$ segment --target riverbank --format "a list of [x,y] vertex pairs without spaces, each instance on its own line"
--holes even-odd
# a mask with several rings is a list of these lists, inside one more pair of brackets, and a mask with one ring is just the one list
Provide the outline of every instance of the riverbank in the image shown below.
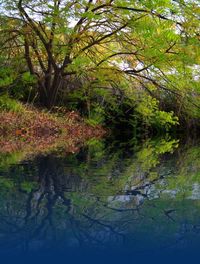
[[80,116],[76,111],[61,113],[57,111],[57,112],[52,113],[34,108],[30,106],[21,105],[20,111],[0,111],[0,121],[1,125],[0,130],[0,151],[6,153],[17,151],[21,149],[26,149],[30,152],[43,152],[56,147],[63,147],[70,152],[76,152],[78,147],[83,144],[86,140],[93,138],[100,138],[105,134],[105,130],[101,127],[88,125]]

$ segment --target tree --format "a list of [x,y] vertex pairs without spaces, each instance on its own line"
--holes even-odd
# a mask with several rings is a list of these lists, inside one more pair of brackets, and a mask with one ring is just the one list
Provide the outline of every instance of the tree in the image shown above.
[[[175,97],[178,102],[180,111],[183,100],[197,105],[193,98],[198,92],[192,71],[193,67],[198,64],[199,41],[198,24],[199,26],[198,13],[199,4],[192,1],[172,1],[168,0],[152,1],[147,0],[137,1],[128,1],[108,0],[96,1],[92,0],[84,1],[63,0],[45,1],[19,0],[11,1],[0,1],[2,7],[5,11],[1,18],[1,53],[5,50],[9,54],[8,59],[21,57],[22,61],[25,60],[29,72],[37,79],[39,95],[42,103],[49,108],[56,104],[63,93],[75,80],[79,80],[81,87],[103,87],[104,91],[111,88],[113,92],[113,86],[129,97],[132,92],[138,102],[142,97],[147,95],[162,101],[171,96]],[[188,88],[185,76],[194,84]],[[124,84],[128,84],[127,90],[123,88]],[[121,80],[116,81],[116,75]]]

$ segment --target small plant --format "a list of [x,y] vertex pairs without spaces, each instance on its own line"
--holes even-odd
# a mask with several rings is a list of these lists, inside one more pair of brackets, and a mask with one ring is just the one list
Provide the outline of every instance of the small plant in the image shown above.
[[15,100],[8,97],[8,95],[4,95],[0,96],[0,111],[15,112],[22,112],[24,109],[23,105]]

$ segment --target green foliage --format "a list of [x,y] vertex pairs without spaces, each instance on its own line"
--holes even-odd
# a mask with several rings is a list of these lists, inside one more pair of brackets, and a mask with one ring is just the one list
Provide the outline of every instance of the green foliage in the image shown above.
[[3,95],[1,96],[0,97],[0,111],[5,111],[18,112],[16,113],[24,111],[24,108],[22,104],[15,100],[8,97],[8,95]]
[[167,112],[158,110],[155,112],[153,124],[155,124],[156,127],[169,129],[170,127],[174,125],[178,125],[179,124],[178,121],[178,117],[174,116],[174,113],[172,112]]
[[[85,117],[88,123],[94,125],[109,121],[125,121],[128,114],[129,125],[135,129],[139,123],[162,130],[169,130],[172,126],[200,119],[199,88],[198,66],[200,62],[198,3],[191,1],[178,1],[164,0],[152,1],[148,0],[136,1],[105,1],[102,5],[97,1],[81,1],[77,2],[64,0],[57,1],[53,4],[46,1],[32,0],[24,2],[6,0],[0,2],[2,9],[1,23],[0,46],[1,53],[0,58],[0,88],[8,88],[9,94],[18,99],[30,102],[38,96],[41,104],[49,108],[60,104],[74,110],[78,109]],[[15,16],[20,17],[18,21]]]
[[14,72],[11,68],[5,67],[4,67],[0,69],[0,89],[4,88],[12,84],[16,76],[16,72],[15,74]]
[[179,144],[179,141],[174,139],[172,139],[165,137],[167,138],[155,140],[145,142],[142,149],[137,153],[138,163],[141,163],[141,168],[147,172],[158,165],[160,161],[159,160],[159,156],[165,153],[173,153],[176,148],[178,148]]
[[37,183],[28,181],[25,181],[21,183],[21,188],[22,190],[27,192],[28,193],[29,193],[34,189],[37,187]]
[[34,75],[31,75],[30,72],[26,72],[22,74],[22,80],[24,84],[33,85],[37,82],[37,81]]
[[0,170],[8,171],[6,170],[13,164],[17,164],[22,160],[23,160],[25,156],[23,152],[11,152],[13,153],[2,154],[1,152],[0,159]]
[[1,178],[0,181],[0,187],[5,190],[9,190],[14,188],[14,184],[12,180],[10,179]]
[[93,108],[90,112],[89,118],[87,119],[86,120],[87,123],[91,125],[95,125],[94,126],[99,124],[103,124],[105,119],[105,115],[106,115],[104,108],[97,104],[95,105],[93,104],[92,106]]
[[34,75],[31,75],[30,72],[25,72],[21,74],[18,79],[14,86],[10,89],[9,90],[9,94],[13,97],[24,102],[32,102],[36,96],[37,91],[36,90],[37,85],[37,81]]
[[162,129],[162,128],[167,129],[169,129],[171,126],[179,124],[178,123],[178,119],[174,114],[173,112],[168,112],[159,110],[158,102],[156,99],[149,96],[148,97],[144,97],[141,102],[140,101],[138,105],[136,108],[136,112],[138,112],[139,113],[146,124],[155,126],[156,127]]

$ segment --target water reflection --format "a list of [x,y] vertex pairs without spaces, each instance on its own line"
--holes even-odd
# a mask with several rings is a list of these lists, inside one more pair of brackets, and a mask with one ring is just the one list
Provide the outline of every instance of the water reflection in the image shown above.
[[106,248],[131,250],[133,252],[152,252],[174,248],[182,250],[187,247],[194,247],[199,243],[200,221],[200,146],[191,144],[182,145],[175,139],[166,138],[164,139],[148,140],[140,144],[129,147],[104,141],[91,140],[88,145],[77,154],[66,154],[61,150],[27,159],[22,160],[19,152],[0,156],[0,252],[37,252],[45,250],[53,250],[57,252],[64,252],[70,249],[91,249],[95,248],[102,249]]

